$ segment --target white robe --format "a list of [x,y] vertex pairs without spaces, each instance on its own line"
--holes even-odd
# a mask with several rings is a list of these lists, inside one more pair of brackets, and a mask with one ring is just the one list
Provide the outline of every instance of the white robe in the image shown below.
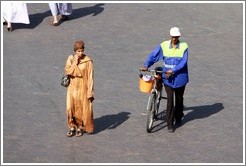
[[13,3],[7,2],[2,2],[2,9],[3,15],[2,15],[4,19],[8,22],[15,23],[19,23],[30,24],[30,22],[27,7],[26,3],[21,3],[17,2]]

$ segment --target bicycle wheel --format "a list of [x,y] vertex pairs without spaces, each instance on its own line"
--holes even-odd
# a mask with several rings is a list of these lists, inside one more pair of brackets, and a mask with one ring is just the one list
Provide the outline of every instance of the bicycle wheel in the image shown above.
[[156,94],[154,93],[152,93],[149,98],[148,102],[147,111],[147,119],[146,130],[149,134],[151,132],[154,120],[155,109],[156,105]]

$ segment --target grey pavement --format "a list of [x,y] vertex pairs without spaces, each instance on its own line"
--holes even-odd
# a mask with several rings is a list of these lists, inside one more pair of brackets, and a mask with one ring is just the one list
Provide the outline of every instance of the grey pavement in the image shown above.
[[[13,24],[14,31],[7,32],[6,27],[2,27],[2,87],[2,141],[2,164],[12,163],[16,164],[33,163],[45,164],[50,163],[79,164],[129,163],[142,164],[147,163],[158,164],[187,164],[218,163],[245,164],[244,155],[244,135],[243,76],[244,72],[243,53],[243,34],[245,30],[243,26],[243,3],[129,3],[73,3],[73,13],[69,21],[63,22],[57,28],[50,25],[51,15],[47,3],[27,3],[31,25]],[[138,68],[142,66],[146,58],[153,48],[164,40],[169,39],[169,29],[174,26],[180,27],[182,35],[181,39],[185,40],[189,46],[189,69],[190,81],[184,94],[185,114],[182,125],[176,129],[174,133],[168,133],[164,119],[160,119],[154,123],[155,127],[152,133],[147,133],[145,129],[146,123],[146,106],[149,94],[140,93],[138,85]],[[86,52],[94,60],[95,70],[95,97],[94,108],[95,130],[93,134],[84,134],[81,138],[74,137],[70,138],[66,137],[67,130],[65,108],[66,89],[59,85],[67,56],[73,53],[73,41],[83,39],[86,44]],[[161,104],[162,113],[164,113],[167,101],[163,100]]]

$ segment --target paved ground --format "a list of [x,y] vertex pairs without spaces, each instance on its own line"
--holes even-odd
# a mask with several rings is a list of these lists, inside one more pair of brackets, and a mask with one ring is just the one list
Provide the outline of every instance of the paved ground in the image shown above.
[[[52,27],[50,23],[51,15],[47,3],[28,4],[31,25],[14,24],[14,32],[9,32],[3,27],[3,42],[2,46],[3,76],[2,139],[2,164],[13,163],[82,163],[170,163],[232,163],[244,163],[244,132],[243,87],[243,31],[243,4],[176,4],[106,3],[97,4],[93,3],[73,4],[74,12],[70,20],[57,27]],[[184,124],[173,133],[169,133],[166,128],[166,123],[162,119],[156,122],[154,132],[148,134],[145,130],[146,117],[145,112],[148,95],[138,91],[138,68],[141,67],[146,57],[154,47],[165,39],[169,38],[168,33],[171,26],[179,26],[183,35],[182,39],[189,43],[189,68],[190,80],[185,93],[185,111]],[[65,105],[66,89],[60,86],[60,81],[67,56],[73,52],[73,41],[83,39],[86,43],[86,52],[94,59],[95,71],[95,97],[94,108],[95,132],[90,135],[86,134],[80,138],[75,137],[71,138],[66,137],[67,128],[66,124]],[[165,109],[165,101],[163,101],[161,107]]]

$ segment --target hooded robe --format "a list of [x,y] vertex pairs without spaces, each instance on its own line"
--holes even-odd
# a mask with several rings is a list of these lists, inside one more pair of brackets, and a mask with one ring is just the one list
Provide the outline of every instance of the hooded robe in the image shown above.
[[67,58],[65,69],[65,74],[69,75],[70,77],[70,83],[67,89],[66,110],[68,127],[71,128],[76,126],[76,127],[81,129],[91,134],[94,130],[93,111],[92,103],[93,102],[88,99],[92,97],[94,98],[94,71],[93,62],[89,57],[85,55],[82,59],[80,59],[78,64],[73,63],[74,57],[75,56],[71,55]]

